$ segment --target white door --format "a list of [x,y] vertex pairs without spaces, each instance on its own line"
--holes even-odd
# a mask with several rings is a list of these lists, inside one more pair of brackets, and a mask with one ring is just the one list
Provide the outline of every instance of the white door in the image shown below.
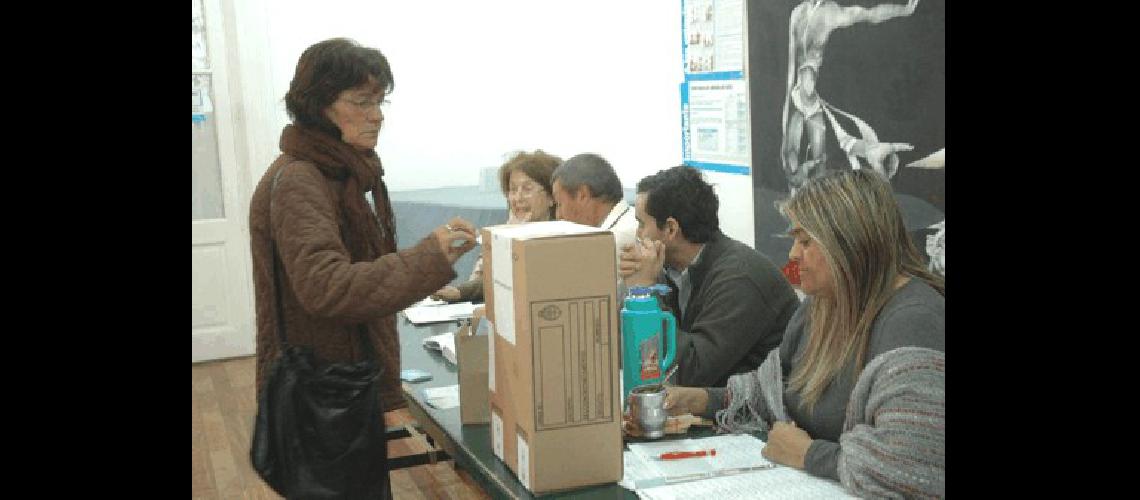
[[192,362],[254,354],[254,320],[248,232],[248,176],[237,160],[235,127],[227,74],[226,53],[218,0],[193,0],[192,133]]

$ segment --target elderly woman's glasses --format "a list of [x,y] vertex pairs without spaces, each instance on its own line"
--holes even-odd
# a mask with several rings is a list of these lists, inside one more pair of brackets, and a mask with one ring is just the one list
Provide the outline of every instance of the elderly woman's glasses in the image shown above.
[[390,101],[386,99],[372,100],[374,99],[342,99],[345,101],[357,107],[360,111],[364,112],[387,107],[390,103]]
[[520,197],[528,198],[536,194],[539,190],[543,189],[539,185],[532,183],[527,183],[508,188],[507,197],[514,195]]

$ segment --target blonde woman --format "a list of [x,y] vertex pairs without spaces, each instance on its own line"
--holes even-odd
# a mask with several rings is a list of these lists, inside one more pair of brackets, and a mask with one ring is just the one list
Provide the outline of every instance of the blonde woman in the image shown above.
[[908,235],[890,185],[881,175],[866,169],[838,172],[809,181],[782,205],[794,242],[788,257],[799,264],[802,290],[807,296],[789,322],[780,346],[753,372],[732,376],[724,388],[670,387],[666,405],[673,414],[689,412],[716,419],[720,432],[769,432],[763,454],[768,460],[837,481],[857,496],[944,496],[944,280],[928,271]]

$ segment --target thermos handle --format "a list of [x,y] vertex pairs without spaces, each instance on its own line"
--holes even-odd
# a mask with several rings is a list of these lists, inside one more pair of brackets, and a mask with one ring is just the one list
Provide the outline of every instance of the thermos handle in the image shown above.
[[676,356],[676,320],[673,314],[666,311],[662,311],[663,329],[665,344],[664,348],[665,354],[660,369],[664,372],[672,365]]

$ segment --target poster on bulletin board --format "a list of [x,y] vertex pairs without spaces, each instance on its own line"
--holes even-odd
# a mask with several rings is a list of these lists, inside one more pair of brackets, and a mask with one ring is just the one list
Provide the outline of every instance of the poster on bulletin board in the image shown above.
[[751,139],[747,82],[744,73],[745,16],[743,0],[682,0],[682,53],[685,81],[680,85],[682,122],[682,147],[683,163],[700,169],[734,174],[749,175],[751,160]]
[[213,112],[213,107],[209,95],[209,86],[210,84],[209,75],[200,74],[192,75],[192,122],[200,122],[206,120],[206,114]]
[[744,0],[682,0],[682,60],[684,80],[680,85],[683,164],[703,171],[705,179],[713,186],[720,203],[718,213],[721,232],[752,247],[754,240],[752,174],[751,110],[749,100],[749,85],[745,75],[746,41],[746,16]]

